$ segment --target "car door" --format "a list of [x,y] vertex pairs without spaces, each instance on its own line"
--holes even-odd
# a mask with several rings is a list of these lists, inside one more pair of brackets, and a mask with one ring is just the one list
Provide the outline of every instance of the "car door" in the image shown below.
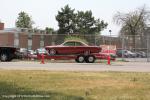
[[66,42],[64,43],[62,48],[59,48],[62,50],[58,50],[62,53],[60,54],[74,54],[75,44],[75,42],[71,41]]
[[83,53],[84,49],[84,44],[83,44],[80,42],[75,42],[75,46],[74,53],[79,54],[79,53]]

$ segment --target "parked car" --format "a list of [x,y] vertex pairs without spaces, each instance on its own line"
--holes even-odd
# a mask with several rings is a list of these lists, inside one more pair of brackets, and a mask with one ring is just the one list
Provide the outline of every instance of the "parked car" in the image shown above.
[[26,48],[22,48],[18,49],[18,50],[16,54],[18,59],[24,59],[33,58],[37,58],[37,55],[35,51],[33,50],[29,50]]
[[76,41],[70,40],[71,41],[66,41],[60,45],[52,46],[46,46],[45,48],[48,52],[50,55],[67,55],[78,54],[82,54],[87,55],[93,53],[97,53],[101,52],[101,47],[95,46],[89,46],[85,43],[80,41]]
[[128,50],[117,50],[116,55],[119,57],[125,56],[123,57],[127,58],[134,58],[138,55],[137,54]]
[[17,58],[22,59],[27,58],[28,54],[28,50],[25,48],[22,48],[18,49],[16,54],[17,56]]
[[138,51],[140,52],[136,52],[137,57],[141,58],[145,58],[146,57],[146,53],[142,51]]
[[37,53],[33,50],[28,50],[28,59],[33,59],[31,60],[37,59]]
[[47,52],[45,48],[39,48],[35,50],[36,54],[40,55],[41,54],[47,54]]

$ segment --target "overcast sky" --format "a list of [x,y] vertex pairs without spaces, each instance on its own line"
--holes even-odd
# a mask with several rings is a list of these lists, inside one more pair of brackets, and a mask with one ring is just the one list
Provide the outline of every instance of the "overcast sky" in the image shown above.
[[57,14],[58,10],[68,4],[69,4],[70,7],[76,9],[76,11],[79,10],[85,11],[87,10],[91,10],[96,18],[98,18],[102,19],[109,24],[108,28],[101,33],[106,34],[104,35],[109,34],[108,30],[112,29],[112,34],[115,35],[119,33],[117,32],[121,29],[117,25],[113,24],[112,18],[117,11],[124,13],[135,10],[137,8],[142,7],[145,3],[148,8],[150,7],[150,0],[0,0],[0,20],[5,23],[5,27],[7,28],[11,28],[15,27],[15,22],[18,16],[18,14],[20,11],[24,11],[30,15],[35,23],[33,27],[37,27],[43,29],[48,26],[49,27],[51,27],[55,29],[58,29],[58,25],[56,19],[55,21],[55,17]]

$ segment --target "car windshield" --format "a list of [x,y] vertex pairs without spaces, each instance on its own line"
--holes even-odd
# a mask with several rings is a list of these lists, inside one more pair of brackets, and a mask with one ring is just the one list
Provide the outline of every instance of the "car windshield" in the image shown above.
[[25,48],[20,48],[19,52],[27,52],[27,49]]
[[35,51],[40,54],[45,53],[46,53],[46,52],[45,48],[40,48]]
[[133,52],[129,51],[127,52],[131,54]]

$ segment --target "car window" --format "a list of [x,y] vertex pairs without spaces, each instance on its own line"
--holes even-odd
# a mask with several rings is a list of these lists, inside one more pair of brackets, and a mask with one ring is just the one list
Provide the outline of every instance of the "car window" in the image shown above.
[[83,44],[79,42],[75,42],[75,46],[85,46]]
[[127,51],[124,51],[124,53],[127,53]]
[[122,50],[118,50],[117,53],[122,53],[123,51]]
[[41,54],[46,54],[47,52],[45,48],[40,48],[36,50],[36,53]]
[[128,51],[128,53],[133,53],[130,51]]
[[63,44],[65,45],[63,46],[75,46],[75,42],[67,42]]

